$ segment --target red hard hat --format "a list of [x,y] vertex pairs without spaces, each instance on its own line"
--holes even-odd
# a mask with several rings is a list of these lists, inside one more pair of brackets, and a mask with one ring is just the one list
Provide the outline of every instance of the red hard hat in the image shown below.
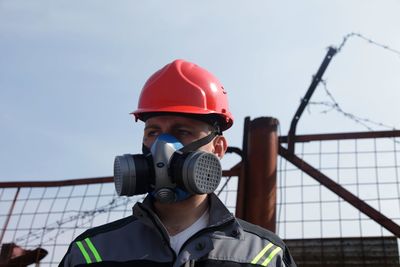
[[166,112],[181,113],[191,115],[207,116],[211,115],[218,119],[221,130],[225,130],[232,126],[233,122],[233,117],[229,110],[227,96],[227,94],[222,85],[215,76],[206,70],[190,62],[182,60],[175,60],[155,73],[148,79],[143,88],[138,103],[138,109],[132,113],[136,119],[144,120],[145,116],[154,113]]

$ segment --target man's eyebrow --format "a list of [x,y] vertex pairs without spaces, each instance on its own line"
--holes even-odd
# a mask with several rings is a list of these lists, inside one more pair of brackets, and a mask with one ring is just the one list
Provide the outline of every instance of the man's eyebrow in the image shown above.
[[[168,127],[171,129],[184,129],[193,130],[197,127],[195,125],[185,124],[187,123],[174,122],[173,124]],[[144,131],[151,129],[152,130],[159,130],[162,128],[156,123],[151,123],[153,124],[149,124],[144,127]]]
[[149,124],[151,125],[146,125],[144,128],[144,130],[153,129],[160,129],[160,127],[158,125],[154,124]]
[[172,128],[188,128],[190,129],[195,128],[193,126],[185,124],[180,123],[176,123],[172,125]]

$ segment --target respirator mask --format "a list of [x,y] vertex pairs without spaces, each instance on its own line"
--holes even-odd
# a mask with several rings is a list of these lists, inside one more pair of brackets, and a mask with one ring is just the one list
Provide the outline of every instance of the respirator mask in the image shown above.
[[206,194],[214,192],[217,188],[220,182],[222,175],[222,170],[219,158],[214,154],[203,151],[198,151],[197,149],[213,140],[219,131],[215,131],[207,136],[184,146],[173,136],[168,134],[161,134],[155,141],[149,150],[143,145],[143,154],[127,154],[115,157],[114,166],[114,181],[117,194],[129,196],[149,193],[160,202],[167,203],[175,202],[183,200],[194,194]]

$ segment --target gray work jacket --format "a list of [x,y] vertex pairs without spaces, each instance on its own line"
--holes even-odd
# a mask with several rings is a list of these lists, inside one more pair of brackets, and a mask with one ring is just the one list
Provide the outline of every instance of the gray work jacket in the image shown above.
[[92,266],[150,266],[154,267],[169,266],[177,267],[182,266],[243,266],[296,267],[288,249],[278,236],[267,230],[234,217],[214,193],[209,196],[209,211],[210,217],[208,226],[195,234],[184,243],[178,255],[170,247],[169,237],[165,228],[158,217],[153,211],[151,197],[147,196],[143,203],[136,203],[133,209],[133,215],[111,223],[85,231],[71,243],[67,252],[59,266],[63,267],[84,266],[88,264]]

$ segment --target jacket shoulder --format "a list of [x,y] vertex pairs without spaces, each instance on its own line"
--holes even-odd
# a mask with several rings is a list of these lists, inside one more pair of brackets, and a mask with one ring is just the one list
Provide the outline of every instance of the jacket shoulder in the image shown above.
[[81,241],[89,237],[90,238],[100,234],[105,233],[116,230],[138,219],[132,215],[128,217],[127,217],[96,227],[87,230],[74,239],[70,244],[66,253],[58,266],[60,267],[71,266],[70,263],[71,259],[71,255],[73,244],[77,242],[77,241]]
[[238,221],[244,231],[254,234],[263,239],[266,239],[270,241],[276,245],[281,247],[285,247],[284,243],[280,237],[274,233],[268,230],[257,225],[253,224],[241,219],[237,218]]
[[120,219],[103,225],[88,229],[77,237],[75,238],[74,242],[76,241],[80,241],[88,237],[92,237],[99,234],[108,232],[116,230],[138,219],[135,216],[131,215],[131,216]]
[[237,220],[245,232],[247,232],[255,235],[262,239],[268,240],[269,241],[277,246],[279,246],[283,251],[283,255],[282,259],[286,267],[296,267],[296,265],[292,257],[288,248],[284,242],[279,236],[272,232],[266,229],[254,224],[248,222],[241,219],[237,218]]

